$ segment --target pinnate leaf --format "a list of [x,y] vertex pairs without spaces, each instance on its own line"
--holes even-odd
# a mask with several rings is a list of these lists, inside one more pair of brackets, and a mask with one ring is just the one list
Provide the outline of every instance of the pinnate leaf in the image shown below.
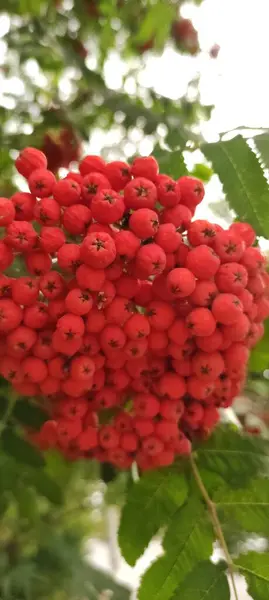
[[239,136],[228,141],[208,144],[202,144],[202,150],[208,160],[212,163],[214,170],[219,176],[225,193],[230,206],[241,220],[249,222],[254,228],[258,235],[269,238],[269,187],[258,159],[254,152],[251,150],[246,140]]
[[260,155],[261,159],[262,162],[267,169],[269,169],[269,135],[268,133],[264,133],[254,137],[254,142],[257,149]]
[[126,503],[123,509],[122,514],[118,537],[119,543],[123,556],[130,565],[134,565],[149,543],[151,539],[163,525],[169,522],[177,510],[186,501],[188,490],[184,475],[168,469],[161,469],[163,470],[148,473],[129,488]]
[[268,600],[269,594],[269,553],[260,554],[260,553],[251,552],[241,556],[236,560],[236,564],[240,571],[247,581],[248,587],[248,592],[254,600]]
[[260,472],[268,473],[269,461],[269,445],[268,441],[244,435],[239,431],[230,426],[220,427],[213,433],[210,439],[199,448],[197,454],[199,467],[201,467],[216,473],[232,486],[238,487],[242,487],[247,484],[255,476]]
[[181,150],[175,150],[171,152],[163,150],[157,145],[154,150],[153,154],[159,164],[160,173],[164,173],[169,176],[176,180],[180,177],[188,174],[185,162]]
[[216,504],[221,519],[229,522],[234,521],[242,527],[245,531],[259,533],[269,535],[269,479],[253,479],[246,488],[232,489],[227,487],[221,488],[214,494],[213,499]]
[[2,435],[2,446],[5,453],[13,457],[17,462],[33,466],[34,467],[42,467],[45,463],[44,459],[40,453],[30,444],[25,440],[18,435],[11,429],[6,429]]
[[156,561],[146,573],[142,579],[141,585],[138,596],[139,600],[149,600],[149,598],[154,598],[154,600],[167,600],[172,597],[175,591],[188,574],[194,567],[198,561],[209,559],[212,552],[212,547],[214,540],[214,536],[213,529],[208,517],[204,504],[194,495],[189,499],[187,504],[175,514],[165,535],[163,545],[166,554]]
[[176,591],[173,600],[217,600],[230,600],[230,592],[227,578],[225,572],[226,567],[225,563],[214,564],[209,561],[202,561],[195,566],[195,567],[183,581],[181,586]]

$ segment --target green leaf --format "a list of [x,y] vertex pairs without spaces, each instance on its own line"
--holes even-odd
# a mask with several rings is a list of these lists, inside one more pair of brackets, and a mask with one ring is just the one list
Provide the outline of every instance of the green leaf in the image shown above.
[[156,3],[146,11],[146,15],[139,30],[139,31],[134,40],[137,44],[141,44],[150,40],[153,38],[157,45],[162,45],[167,40],[172,22],[175,17],[176,13],[175,7],[168,3],[164,0],[160,0],[156,6]]
[[269,479],[254,479],[249,484],[247,488],[237,489],[221,488],[213,495],[213,499],[221,516],[221,520],[234,521],[242,527],[245,531],[259,533],[269,536]]
[[41,495],[45,496],[48,500],[54,504],[59,505],[63,503],[64,498],[62,489],[59,486],[44,470],[35,470],[32,474],[30,479],[31,483]]
[[182,583],[182,584],[173,597],[173,600],[217,600],[230,600],[230,593],[228,581],[225,573],[226,567],[225,563],[214,564],[209,561],[204,561],[199,563],[198,563]]
[[213,471],[219,475],[233,487],[242,487],[247,484],[250,480],[260,472],[268,472],[269,460],[269,445],[268,441],[244,435],[239,431],[230,426],[217,428],[209,440],[198,449],[198,462],[200,467]]
[[248,592],[254,600],[268,600],[269,594],[269,553],[260,554],[260,553],[251,552],[246,555],[240,556],[236,561],[236,565],[239,569],[241,573],[246,579],[248,586]]
[[269,135],[268,133],[265,133],[258,135],[253,138],[255,145],[261,157],[262,162],[267,169],[269,169]]
[[212,552],[212,547],[214,540],[213,530],[206,511],[205,505],[194,495],[183,508],[178,510],[175,514],[165,536],[163,544],[165,555],[156,561],[146,573],[142,579],[141,585],[138,596],[139,600],[148,600],[152,598],[155,600],[167,600],[172,597],[175,591],[188,574],[194,567],[197,562],[209,558]]
[[48,416],[39,406],[28,401],[24,397],[24,399],[16,404],[13,411],[13,415],[22,425],[32,427],[37,429],[41,427],[43,423],[47,420]]
[[240,136],[238,136],[229,141],[207,144],[203,144],[201,148],[207,159],[211,161],[215,172],[219,175],[230,206],[241,220],[249,222],[254,228],[257,234],[269,239],[269,188],[261,166],[257,157],[247,144],[247,141]]
[[7,454],[12,456],[17,462],[30,465],[36,467],[41,467],[45,464],[44,459],[40,453],[30,444],[22,438],[17,435],[14,431],[10,429],[6,429],[2,435],[2,445],[3,449]]
[[168,175],[176,180],[180,177],[189,173],[188,172],[184,160],[181,150],[178,150],[171,152],[163,150],[157,145],[153,151],[153,156],[157,159],[159,164],[160,172]]
[[163,469],[164,470],[148,473],[130,488],[127,497],[126,503],[123,509],[122,514],[118,537],[119,543],[123,556],[130,565],[134,565],[149,543],[151,539],[163,525],[170,521],[177,510],[186,500],[188,491],[186,481],[182,474]]

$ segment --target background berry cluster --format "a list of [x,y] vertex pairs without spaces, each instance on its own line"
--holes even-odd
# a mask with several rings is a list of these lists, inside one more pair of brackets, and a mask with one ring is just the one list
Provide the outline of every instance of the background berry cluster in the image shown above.
[[[38,398],[48,412],[48,420],[37,433],[28,432],[29,438],[43,449],[56,447],[68,458],[93,457],[127,469],[135,460],[141,469],[170,465],[176,456],[190,453],[192,438],[206,438],[219,420],[219,407],[229,407],[244,384],[249,351],[263,335],[263,320],[269,315],[268,282],[264,258],[255,243],[255,234],[250,225],[236,222],[227,231],[205,220],[192,221],[196,207],[204,198],[203,182],[185,175],[176,181],[159,172],[157,161],[152,157],[136,158],[131,165],[118,161],[107,163],[98,156],[86,156],[79,165],[79,173],[70,172],[60,181],[48,170],[45,154],[33,148],[25,148],[16,161],[17,170],[28,180],[30,193],[17,192],[10,199],[0,198],[0,223],[3,233],[0,243],[0,371],[20,395]],[[7,272],[18,257],[23,259],[28,275],[11,278]]]

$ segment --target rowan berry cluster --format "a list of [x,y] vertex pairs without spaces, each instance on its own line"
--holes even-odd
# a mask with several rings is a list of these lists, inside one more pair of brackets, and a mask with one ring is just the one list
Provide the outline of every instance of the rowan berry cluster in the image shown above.
[[[39,432],[31,435],[31,439],[43,449],[56,446],[69,459],[85,457],[108,461],[121,468],[128,468],[134,460],[142,470],[171,464],[176,456],[190,453],[192,438],[206,438],[219,420],[218,408],[230,406],[244,384],[249,351],[263,335],[263,320],[269,315],[268,282],[264,258],[255,243],[255,233],[249,224],[236,222],[227,230],[205,220],[193,220],[196,207],[204,198],[203,182],[185,175],[176,181],[158,171],[158,162],[152,157],[136,158],[131,165],[118,161],[107,163],[98,156],[86,156],[79,165],[79,173],[71,172],[59,181],[47,168],[46,156],[34,148],[25,148],[16,161],[17,170],[28,180],[29,193],[17,192],[10,199],[0,198],[0,222],[3,232],[0,244],[0,371],[20,395],[38,398],[48,411],[48,419]],[[19,258],[24,262],[27,273],[16,278],[9,276],[11,264]]]

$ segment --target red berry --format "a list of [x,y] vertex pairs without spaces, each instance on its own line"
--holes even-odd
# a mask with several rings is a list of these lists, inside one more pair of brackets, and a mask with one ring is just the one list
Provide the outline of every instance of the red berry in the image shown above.
[[6,232],[7,234],[5,239],[6,243],[17,251],[22,252],[27,251],[33,248],[37,240],[37,234],[35,230],[32,225],[26,221],[13,221],[7,228]]
[[181,203],[190,208],[196,207],[199,203],[203,200],[205,192],[203,183],[198,179],[193,177],[187,176],[182,176],[178,181],[178,186],[180,191],[181,197]]
[[81,249],[80,253],[81,259],[85,264],[94,268],[99,268],[103,269],[112,263],[116,256],[116,249],[115,244],[111,236],[106,233],[99,232],[101,233],[92,233],[87,236],[84,240],[81,245]]
[[86,229],[89,224],[91,220],[92,216],[91,210],[87,207],[80,204],[76,204],[67,208],[66,207],[62,220],[64,228],[70,233],[74,235],[84,234]]
[[206,308],[201,307],[193,309],[186,318],[186,324],[189,330],[191,335],[198,336],[207,336],[212,335],[215,330],[216,326],[216,321],[210,310]]
[[215,277],[215,281],[218,288],[220,292],[226,292],[236,294],[241,290],[247,286],[248,280],[248,274],[246,269],[242,264],[230,262],[221,265]]
[[183,377],[180,376],[176,373],[170,372],[166,372],[168,373],[163,374],[158,383],[158,389],[161,396],[166,396],[172,399],[177,400],[184,396],[186,392],[186,385]]
[[190,270],[183,268],[176,268],[171,271],[167,276],[167,287],[169,291],[173,296],[175,298],[183,298],[189,296],[194,291],[196,283],[195,278],[193,274]]
[[212,281],[202,281],[196,281],[196,286],[194,291],[189,298],[190,302],[195,305],[199,306],[210,307],[214,299],[218,295],[218,290],[216,284]]
[[140,208],[132,213],[130,217],[129,223],[129,227],[138,238],[143,239],[154,237],[157,232],[159,227],[159,223],[158,216],[156,212],[147,208]]
[[66,240],[65,235],[61,228],[57,227],[51,227],[53,226],[47,227],[46,226],[42,228],[40,235],[40,245],[42,249],[46,252],[50,253],[54,253],[58,251],[64,244]]
[[91,204],[91,209],[93,218],[97,221],[102,224],[111,224],[122,219],[125,211],[125,205],[123,199],[119,194],[114,191],[110,189],[101,189],[93,198]]
[[207,246],[202,244],[191,250],[188,254],[186,260],[186,266],[198,279],[207,280],[212,278],[216,273],[220,265],[220,260],[213,250]]
[[204,220],[196,220],[189,225],[188,232],[188,239],[191,245],[195,247],[203,244],[205,245],[212,246],[216,235],[216,226],[208,221]]
[[239,222],[235,222],[230,226],[229,230],[239,236],[245,242],[246,246],[252,246],[255,241],[256,236],[255,232],[251,226],[247,223]]
[[12,250],[8,247],[6,243],[2,241],[0,241],[0,272],[4,271],[12,264],[13,260],[14,259]]
[[41,277],[40,282],[40,289],[45,297],[50,299],[54,299],[61,295],[65,290],[65,283],[63,278],[57,271],[52,271]]
[[215,351],[211,353],[205,352],[199,352],[198,350],[192,359],[192,366],[194,374],[204,382],[214,382],[225,369],[225,365],[222,357],[220,353]]
[[166,256],[162,248],[156,244],[152,243],[140,247],[137,253],[136,258],[136,264],[138,268],[144,274],[144,278],[154,275],[160,275],[165,268],[166,264]]
[[139,314],[134,314],[129,318],[125,324],[124,329],[126,334],[130,339],[134,340],[138,340],[148,336],[150,332],[150,326],[149,321],[145,315]]
[[245,244],[239,236],[235,233],[231,231],[222,231],[217,233],[214,242],[214,249],[220,259],[222,263],[233,262],[238,262],[242,258],[245,248]]
[[138,157],[134,159],[131,167],[131,171],[132,175],[136,178],[138,177],[142,178],[144,177],[154,182],[158,175],[159,168],[158,163],[152,155],[147,157]]
[[48,374],[48,370],[45,362],[39,358],[32,356],[34,357],[28,357],[23,360],[21,364],[21,368],[25,378],[35,383],[39,383],[46,379]]
[[46,169],[47,165],[47,160],[45,154],[39,150],[35,148],[28,147],[21,151],[18,157],[15,162],[15,165],[18,172],[26,178],[28,178],[34,170],[39,169]]
[[67,312],[82,316],[87,314],[91,309],[93,304],[93,300],[91,295],[88,290],[82,290],[79,288],[75,288],[68,292],[65,300],[65,304]]
[[150,326],[160,331],[166,331],[172,324],[175,318],[175,312],[173,308],[168,304],[164,302],[158,300],[154,300],[148,304],[147,309],[147,315]]
[[100,291],[105,281],[105,271],[102,269],[94,269],[91,267],[84,265],[78,267],[76,274],[76,279],[80,288],[83,289],[88,289],[92,291]]
[[25,262],[28,272],[31,274],[38,276],[44,275],[50,271],[52,263],[50,256],[45,252],[37,250],[38,251],[33,251],[29,253],[25,256]]
[[82,176],[84,177],[84,176],[93,172],[98,173],[104,173],[106,167],[106,163],[105,162],[101,157],[93,155],[88,155],[80,162],[79,169]]
[[15,217],[15,209],[14,205],[12,201],[4,197],[0,197],[0,227],[6,227],[6,226],[11,224]]
[[54,198],[42,198],[39,202],[35,204],[34,211],[34,216],[37,221],[43,225],[50,226],[56,225],[59,223],[61,214],[61,209],[59,205]]
[[255,275],[257,270],[261,270],[265,266],[266,260],[258,247],[248,247],[244,252],[241,258],[241,263],[247,270],[250,275]]
[[36,302],[32,304],[24,310],[23,319],[24,324],[28,327],[35,329],[42,329],[47,324],[48,320],[48,308],[46,304],[42,302]]
[[212,312],[217,322],[221,323],[225,325],[232,325],[236,322],[237,318],[241,315],[243,311],[243,307],[241,302],[237,296],[230,294],[222,293],[217,296],[214,300],[212,306]]
[[105,167],[104,173],[106,177],[107,177],[111,184],[113,189],[117,192],[121,191],[131,179],[131,170],[128,164],[124,162],[120,161],[115,161],[108,163]]
[[47,197],[51,195],[55,185],[56,181],[54,174],[52,172],[42,168],[41,169],[37,169],[30,174],[28,181],[30,192],[35,196],[42,198]]
[[93,172],[86,175],[83,179],[82,186],[81,190],[83,199],[86,205],[90,207],[93,199],[101,190],[107,190],[112,189],[109,180],[102,174],[97,172]]
[[0,298],[0,332],[5,333],[11,331],[17,327],[21,323],[23,315],[22,309],[12,300],[7,298]]
[[114,238],[117,254],[119,257],[125,260],[130,260],[134,258],[137,252],[140,247],[140,241],[134,233],[128,230],[121,230],[115,234]]
[[29,221],[33,220],[34,216],[34,212],[36,204],[36,198],[32,194],[23,192],[17,192],[12,196],[10,200],[12,201],[15,211],[15,220]]
[[81,338],[84,333],[85,326],[83,321],[81,317],[76,315],[67,313],[58,320],[57,325],[57,330],[64,340],[68,341],[69,340],[73,340],[77,338]]
[[155,237],[155,241],[158,245],[162,247],[165,252],[168,253],[176,252],[180,245],[182,240],[182,236],[177,231],[175,227],[172,223],[165,223],[161,224]]
[[114,324],[105,326],[100,335],[100,342],[102,350],[106,353],[110,353],[114,351],[120,350],[124,347],[126,340],[126,336],[122,329]]
[[53,196],[55,200],[60,206],[69,207],[76,204],[80,201],[81,190],[81,186],[77,182],[72,179],[65,178],[56,182],[53,188]]
[[81,263],[80,256],[81,251],[79,245],[71,243],[69,244],[67,243],[62,245],[57,254],[58,264],[62,269],[73,272],[77,269]]
[[95,365],[93,361],[90,357],[84,356],[79,356],[72,359],[71,366],[71,377],[76,380],[82,381],[86,381],[90,380],[93,376],[95,371]]
[[179,187],[175,181],[168,176],[158,183],[157,190],[158,196],[158,200],[163,207],[171,208],[179,204],[181,196]]
[[153,182],[146,178],[142,177],[137,177],[131,181],[127,184],[124,190],[124,197],[125,205],[127,209],[134,209],[145,208],[154,209],[155,204],[157,200],[157,191],[155,186]]
[[170,208],[165,209],[162,213],[162,218],[161,223],[171,223],[175,226],[178,231],[183,232],[189,228],[191,222],[192,216],[192,212],[185,206],[179,203],[176,207]]
[[136,416],[144,418],[153,418],[159,413],[160,403],[157,397],[152,394],[142,393],[136,395],[133,400],[134,411]]

